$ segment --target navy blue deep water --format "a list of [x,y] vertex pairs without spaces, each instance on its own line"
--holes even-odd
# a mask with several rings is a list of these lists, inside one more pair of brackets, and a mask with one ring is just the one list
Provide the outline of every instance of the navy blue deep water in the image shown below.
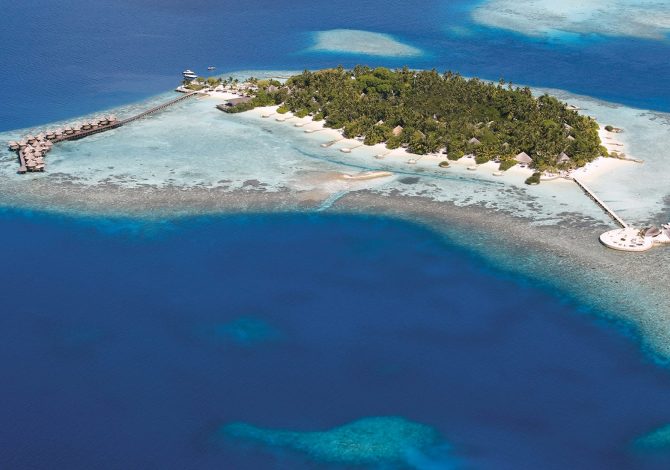
[[[119,0],[54,2],[47,0],[28,0],[20,2],[4,2],[0,26],[0,82],[4,94],[0,111],[0,130],[20,128],[71,117],[134,101],[169,90],[177,84],[185,67],[205,74],[207,65],[218,66],[217,72],[247,69],[293,69],[317,68],[360,63],[445,69],[494,80],[502,77],[515,83],[560,88],[646,109],[670,111],[670,41],[611,37],[560,44],[474,24],[470,14],[477,2],[461,0],[379,1],[335,0],[250,1],[202,0],[185,1],[163,0]],[[358,29],[386,33],[426,51],[425,57],[394,59],[332,54],[302,53],[312,42],[310,32],[340,28]],[[467,35],[451,32],[459,27],[467,31]]]
[[0,318],[0,423],[0,467],[13,469],[170,468],[220,469],[319,468],[319,463],[287,450],[257,448],[221,438],[220,427],[233,422],[297,431],[322,431],[367,417],[397,416],[435,428],[442,442],[422,458],[424,468],[446,468],[456,462],[467,468],[566,469],[669,468],[668,454],[637,454],[630,449],[630,440],[670,420],[670,374],[646,361],[634,341],[584,315],[561,293],[540,291],[522,279],[503,274],[419,226],[381,218],[293,216],[245,216],[190,218],[161,224],[99,219],[78,220],[45,215],[7,212],[0,218],[2,314]]

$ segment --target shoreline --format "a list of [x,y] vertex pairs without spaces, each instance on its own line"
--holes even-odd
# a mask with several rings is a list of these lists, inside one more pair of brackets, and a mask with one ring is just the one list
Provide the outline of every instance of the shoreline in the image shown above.
[[[448,160],[446,155],[433,153],[423,155],[411,153],[404,148],[387,149],[384,143],[369,146],[354,138],[345,138],[340,130],[325,127],[324,121],[315,121],[309,116],[302,118],[297,117],[290,112],[283,114],[276,113],[279,106],[256,107],[243,113],[259,118],[274,122],[278,124],[288,124],[300,129],[307,134],[316,134],[327,137],[327,141],[334,142],[327,147],[337,146],[343,154],[350,154],[361,148],[374,153],[374,159],[390,161],[396,164],[415,164],[420,161],[433,163],[437,167],[442,161],[448,161],[449,165],[458,165],[472,171],[481,171],[496,177],[516,177],[522,183],[536,171],[528,167],[517,164],[502,172],[498,171],[498,164],[492,160],[482,164],[477,164],[473,158],[467,155],[457,160]],[[637,163],[630,157],[625,158],[599,157],[584,166],[571,171],[567,177],[560,176],[543,178],[542,184],[568,179],[577,176],[588,181],[604,175],[616,170],[627,164]],[[625,148],[624,144],[610,136],[616,133],[607,132],[602,125],[599,132],[603,146],[610,152],[614,151],[623,152]]]

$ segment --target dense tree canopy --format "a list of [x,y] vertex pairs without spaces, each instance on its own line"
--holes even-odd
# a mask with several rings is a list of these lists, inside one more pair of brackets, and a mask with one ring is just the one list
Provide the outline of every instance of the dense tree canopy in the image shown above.
[[[324,120],[327,127],[342,129],[345,137],[362,137],[367,145],[385,142],[388,148],[405,146],[414,153],[423,154],[446,150],[450,158],[457,158],[467,153],[475,154],[479,163],[495,158],[510,160],[518,153],[525,152],[532,157],[534,166],[539,169],[567,168],[581,166],[599,156],[607,154],[598,137],[598,125],[592,118],[580,115],[555,98],[547,95],[533,97],[529,88],[519,88],[503,82],[491,83],[475,79],[466,79],[452,72],[415,71],[405,68],[393,71],[388,69],[358,66],[350,71],[341,67],[313,72],[307,71],[292,77],[270,97],[267,90],[262,90],[264,102],[282,103],[285,108],[299,115],[311,115]],[[571,158],[559,161],[562,152]]]

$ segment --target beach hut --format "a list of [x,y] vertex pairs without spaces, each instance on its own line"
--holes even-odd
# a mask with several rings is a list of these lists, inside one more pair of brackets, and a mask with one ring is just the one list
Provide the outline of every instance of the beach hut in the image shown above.
[[532,158],[525,152],[521,152],[514,157],[515,161],[522,164],[528,164],[532,163]]
[[558,156],[558,158],[557,162],[560,164],[566,163],[570,161],[570,157],[564,152],[560,152],[562,153]]
[[230,108],[234,107],[250,102],[253,98],[241,96],[243,97],[228,100],[222,105],[217,105],[217,109],[223,110],[226,108]]
[[401,135],[403,131],[403,127],[399,125],[395,127],[392,132],[395,137],[396,135],[396,137]]
[[568,135],[567,139],[570,141],[574,141],[575,139],[572,135]]
[[566,123],[564,123],[563,127],[568,131],[570,131],[574,128],[573,127]]
[[472,137],[468,142],[469,144],[474,145],[480,145],[481,143],[476,137]]

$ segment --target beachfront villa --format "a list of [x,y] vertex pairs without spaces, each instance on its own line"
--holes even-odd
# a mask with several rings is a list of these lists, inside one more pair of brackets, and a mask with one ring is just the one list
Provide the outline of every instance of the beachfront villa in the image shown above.
[[528,165],[526,164],[531,164],[533,161],[531,157],[525,152],[521,152],[515,156],[514,159],[517,163],[523,164]]

